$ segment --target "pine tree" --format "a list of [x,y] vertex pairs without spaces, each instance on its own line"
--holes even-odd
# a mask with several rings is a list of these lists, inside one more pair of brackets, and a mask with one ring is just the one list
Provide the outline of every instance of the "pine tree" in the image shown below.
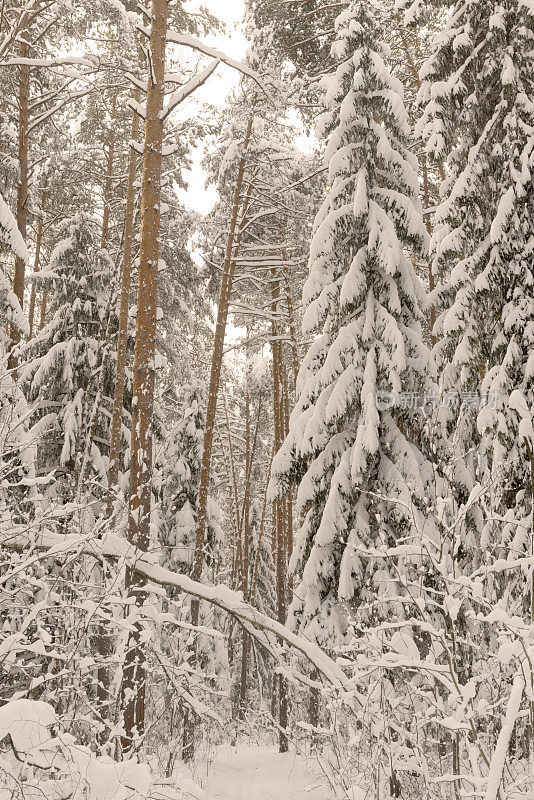
[[[329,138],[325,156],[329,164],[330,188],[315,221],[310,258],[310,274],[303,293],[305,335],[319,334],[310,347],[299,374],[299,400],[291,418],[289,435],[273,465],[273,496],[284,495],[293,484],[298,484],[297,504],[304,516],[292,561],[292,569],[302,576],[291,609],[293,623],[306,635],[331,649],[347,629],[347,612],[361,606],[364,620],[374,616],[372,590],[381,595],[396,594],[395,583],[378,561],[365,554],[368,549],[409,542],[420,533],[431,470],[415,440],[421,427],[420,409],[401,402],[404,396],[421,397],[428,388],[433,368],[429,353],[422,341],[424,291],[412,267],[408,252],[422,252],[428,243],[418,198],[417,163],[406,147],[409,128],[400,85],[386,67],[387,52],[376,36],[382,22],[378,3],[356,1],[337,17],[337,39],[331,51],[340,65],[324,82],[326,110],[319,121],[318,134]],[[397,407],[388,408],[390,396]]]

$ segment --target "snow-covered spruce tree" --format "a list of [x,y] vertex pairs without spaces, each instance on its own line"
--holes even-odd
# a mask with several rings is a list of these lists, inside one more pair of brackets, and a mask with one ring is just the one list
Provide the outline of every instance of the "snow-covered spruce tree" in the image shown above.
[[[28,324],[18,300],[11,287],[11,282],[4,268],[4,257],[13,254],[26,262],[29,260],[29,253],[24,240],[17,226],[16,220],[2,194],[0,194],[0,312],[4,321],[16,327],[22,333],[28,334]],[[0,354],[5,353],[7,343],[4,337],[5,330],[3,325],[0,329]]]
[[[35,434],[30,427],[30,412],[26,398],[12,370],[8,369],[8,356],[11,343],[7,328],[3,324],[0,328],[0,536],[3,541],[12,540],[19,530],[26,531],[33,521],[37,494],[35,476],[36,452]],[[2,673],[3,696],[7,698],[16,692],[23,693],[29,689],[32,678],[45,672],[44,657],[47,650],[46,632],[41,639],[42,629],[29,619],[28,608],[34,608],[38,601],[36,588],[40,575],[39,564],[27,570],[23,566],[27,558],[25,554],[15,553],[1,547],[0,570],[4,579],[0,614],[0,645],[6,654],[3,660]],[[0,316],[23,335],[28,335],[28,322],[12,289],[9,277],[4,270],[4,264],[15,254],[27,264],[29,255],[13,214],[0,193]]]
[[[515,389],[533,404],[534,289],[532,216],[534,209],[532,178],[534,130],[533,125],[534,5],[517,0],[507,3],[459,0],[452,8],[444,30],[436,37],[432,54],[422,69],[423,83],[419,99],[425,109],[419,127],[431,158],[448,163],[448,176],[441,189],[441,201],[436,213],[434,271],[440,282],[432,298],[438,308],[436,353],[444,396],[463,394],[474,401],[451,406],[447,414],[450,440],[448,464],[456,502],[465,506],[465,524],[457,528],[456,564],[463,574],[471,574],[481,565],[490,564],[491,580],[485,581],[475,601],[467,600],[455,625],[460,654],[456,666],[462,683],[478,680],[480,672],[505,675],[505,687],[494,686],[485,694],[481,686],[473,703],[486,696],[504,706],[516,672],[526,669],[519,654],[510,654],[503,667],[498,651],[500,638],[494,626],[484,635],[468,621],[484,605],[510,617],[530,616],[531,591],[521,570],[491,571],[497,559],[516,559],[531,551],[532,478],[528,447],[520,431],[520,418],[509,402]],[[439,1],[413,3],[406,13],[414,19],[440,5]],[[473,717],[472,724],[495,740],[500,725]],[[458,774],[466,747],[457,733],[452,771]],[[532,734],[519,722],[514,737],[528,741]],[[486,404],[477,412],[480,395]]]
[[355,1],[336,21],[337,38],[332,51],[339,65],[324,83],[326,110],[318,125],[319,136],[329,136],[326,154],[331,185],[315,222],[310,258],[310,274],[303,292],[305,335],[319,334],[310,347],[299,374],[299,400],[291,417],[289,434],[273,465],[272,497],[284,495],[294,484],[298,485],[297,504],[304,518],[292,559],[292,569],[302,577],[291,608],[292,624],[322,645],[332,649],[347,630],[349,613],[359,607],[362,620],[376,619],[376,613],[403,612],[392,603],[378,607],[386,595],[396,595],[398,588],[383,561],[365,553],[368,549],[407,543],[419,535],[424,523],[424,501],[432,471],[416,443],[421,422],[416,408],[380,408],[381,392],[390,392],[398,402],[402,393],[425,394],[434,368],[422,338],[424,292],[409,260],[409,248],[421,253],[426,246],[426,234],[418,199],[417,163],[405,146],[410,133],[400,85],[386,67],[387,53],[378,38],[381,20],[379,3]]
[[[486,479],[492,485],[493,511],[508,517],[508,523],[501,527],[494,545],[511,547],[516,555],[524,551],[526,540],[524,532],[531,505],[530,472],[526,449],[518,433],[519,417],[509,406],[509,396],[517,388],[531,403],[534,389],[534,235],[532,224],[534,209],[534,132],[532,99],[534,95],[534,4],[517,0],[499,5],[487,0],[462,0],[455,4],[444,31],[435,39],[433,54],[424,67],[421,101],[427,104],[420,126],[432,158],[446,160],[451,172],[442,190],[442,201],[437,212],[435,271],[443,281],[434,294],[440,313],[435,331],[440,338],[436,353],[443,366],[443,389],[479,392],[488,402],[478,415],[478,433],[482,436],[481,447],[488,459],[482,469],[472,466],[473,480]],[[478,438],[472,409],[452,416],[458,438],[466,452]],[[490,555],[488,536],[496,536],[495,522],[489,520],[479,544],[481,558]]]
[[[100,338],[102,323],[106,313],[112,266],[107,252],[99,249],[97,228],[81,214],[59,224],[58,242],[52,252],[48,266],[33,276],[38,288],[48,291],[48,322],[35,338],[30,341],[22,351],[28,363],[21,371],[21,378],[28,387],[28,398],[36,404],[37,416],[48,415],[39,458],[41,470],[61,468],[70,473],[77,467],[76,461],[83,449],[87,432],[84,428],[84,403],[90,403],[92,398],[86,396],[89,389],[97,390],[93,372],[99,367]],[[101,477],[105,476],[98,439],[107,443],[107,423],[102,415],[97,424],[90,456],[91,462]],[[104,383],[109,397],[113,379],[111,366],[108,362],[101,367],[110,373]]]
[[[201,463],[203,432],[205,421],[205,390],[198,378],[193,380],[181,388],[182,416],[171,435],[167,444],[161,469],[161,502],[159,536],[163,549],[162,561],[168,569],[189,574],[192,569],[195,543],[196,509]],[[220,543],[221,533],[216,506],[213,502],[209,507],[205,558],[207,566],[212,566],[220,557]]]
[[[0,525],[8,529],[17,521],[23,521],[19,514],[29,510],[25,506],[28,496],[29,479],[34,476],[35,456],[28,429],[29,414],[25,398],[8,367],[8,357],[9,343],[6,329],[3,324],[0,328]],[[3,259],[12,254],[27,262],[29,258],[28,250],[17,226],[15,217],[0,193],[0,316],[10,326],[14,326],[23,334],[28,334],[28,324],[17,297],[11,289],[9,277],[4,270]]]
[[394,7],[397,14],[402,14],[404,24],[408,26],[417,25],[425,25],[431,20],[442,14],[443,10],[450,7],[448,0],[394,0]]

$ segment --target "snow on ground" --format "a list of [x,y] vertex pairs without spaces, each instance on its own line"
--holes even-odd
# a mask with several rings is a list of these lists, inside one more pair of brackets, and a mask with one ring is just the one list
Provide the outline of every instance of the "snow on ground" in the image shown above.
[[216,756],[203,783],[205,792],[203,800],[334,800],[334,795],[316,763],[312,759],[299,756],[293,752],[280,754],[268,747],[250,747],[239,745],[239,747],[223,746],[218,749]]

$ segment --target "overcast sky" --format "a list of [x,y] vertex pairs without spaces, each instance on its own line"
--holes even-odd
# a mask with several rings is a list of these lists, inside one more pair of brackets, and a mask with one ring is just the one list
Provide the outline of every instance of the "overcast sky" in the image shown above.
[[[202,0],[202,5],[206,6],[213,14],[224,22],[226,27],[225,33],[206,38],[206,42],[211,46],[215,47],[236,60],[243,60],[248,46],[240,26],[244,16],[244,0]],[[179,191],[180,198],[187,207],[204,214],[210,211],[217,199],[217,194],[214,187],[204,188],[205,175],[200,165],[202,154],[199,150],[194,155],[194,168],[184,173],[184,177],[189,183],[188,189]],[[197,93],[196,102],[206,102],[222,107],[229,93],[238,83],[239,77],[236,72],[221,64],[217,71]]]

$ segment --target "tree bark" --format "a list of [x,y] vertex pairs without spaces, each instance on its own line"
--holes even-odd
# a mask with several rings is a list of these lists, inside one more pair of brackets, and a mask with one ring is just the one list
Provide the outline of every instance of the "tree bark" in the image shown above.
[[[289,574],[288,569],[293,547],[293,494],[289,492],[286,498],[286,525],[285,548],[285,558],[286,582],[287,597],[286,601],[287,605],[291,604],[293,587],[292,578]],[[283,440],[289,435],[289,421],[290,413],[288,373],[283,364]]]
[[225,391],[223,391],[223,396],[226,426],[228,442],[229,466],[229,475],[231,478],[231,487],[232,491],[231,498],[234,514],[234,529],[235,533],[234,538],[234,568],[232,574],[232,589],[239,585],[242,564],[241,557],[241,543],[240,539],[241,527],[237,478],[235,466],[235,460],[228,408],[227,400]]
[[39,329],[42,330],[46,322],[46,316],[47,304],[48,292],[45,290],[43,293],[41,300],[40,313],[40,322]]
[[250,601],[251,605],[254,605],[258,574],[262,541],[265,524],[267,504],[268,491],[274,454],[274,449],[271,453],[264,491],[263,500],[262,512],[257,546],[253,568],[250,593]]
[[[41,249],[44,223],[44,208],[46,200],[46,189],[43,189],[41,201],[41,215],[39,219],[37,230],[35,248],[34,266],[33,270],[35,274],[39,270]],[[28,315],[29,319],[29,332],[28,339],[33,338],[33,332],[35,315],[36,293],[35,281],[32,282],[29,309]]]
[[[285,284],[287,309],[291,348],[294,388],[296,392],[299,367],[298,343],[297,342],[295,318],[292,293],[291,276],[287,265],[284,269],[284,280]],[[285,252],[283,253],[284,261],[286,258]]]
[[[151,0],[152,21],[149,50],[151,65],[148,72],[148,81],[141,197],[141,232],[135,351],[134,360],[128,540],[135,548],[143,552],[148,550],[150,539],[151,488],[152,468],[152,426],[154,395],[154,373],[157,303],[157,275],[158,271],[163,122],[161,118],[163,103],[168,6],[168,0]],[[142,642],[142,627],[138,621],[128,639],[120,693],[120,703],[123,713],[122,752],[130,752],[143,736],[145,723],[146,655]],[[133,569],[128,569],[126,576],[126,591],[135,598],[136,607],[142,607],[145,597],[143,590],[145,582]]]
[[[273,390],[274,441],[273,448],[275,455],[282,445],[283,437],[283,405],[282,348],[279,336],[279,326],[278,322],[280,295],[280,287],[276,269],[271,269],[272,328]],[[278,621],[285,625],[287,609],[286,602],[287,597],[286,584],[286,509],[284,500],[276,500],[274,506],[274,515],[275,519],[274,536],[276,581],[277,615]],[[278,712],[280,729],[279,734],[279,752],[288,752],[288,741],[286,733],[288,722],[288,702],[286,681],[282,675],[278,675]]]
[[[252,462],[251,443],[250,408],[251,402],[248,387],[248,374],[247,381],[245,403],[245,466],[246,482],[244,495],[242,521],[243,536],[242,553],[242,572],[241,589],[245,602],[248,598],[249,578],[250,519],[250,486]],[[250,643],[248,634],[243,627],[242,632],[242,642],[239,709],[239,721],[243,721],[245,717],[247,700],[248,665]],[[246,351],[247,357],[249,348],[247,343]],[[247,341],[249,333],[247,328]]]

